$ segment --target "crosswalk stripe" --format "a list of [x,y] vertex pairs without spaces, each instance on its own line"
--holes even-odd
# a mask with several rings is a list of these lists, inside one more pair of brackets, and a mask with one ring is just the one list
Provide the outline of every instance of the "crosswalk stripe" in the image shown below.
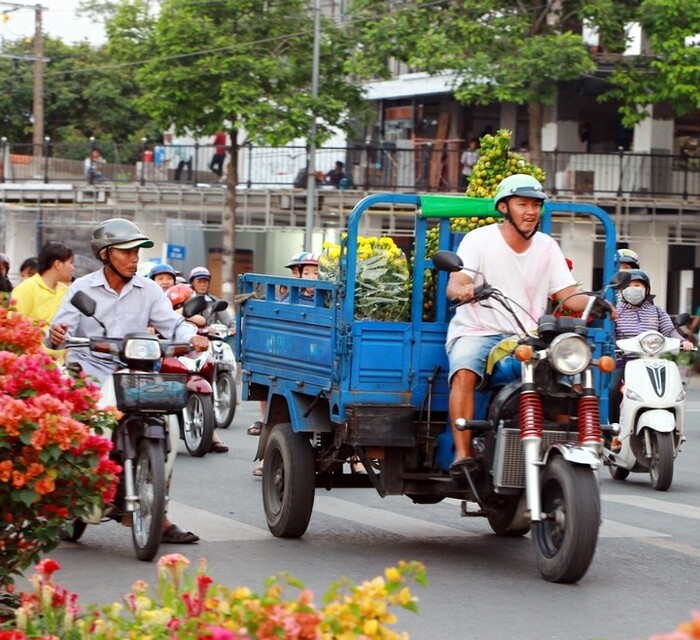
[[669,502],[651,498],[618,494],[608,494],[601,496],[603,500],[655,511],[662,513],[700,520],[700,508],[682,504]]
[[666,538],[671,536],[663,533],[610,520],[604,518],[599,531],[599,538],[641,538],[645,539],[656,538]]
[[182,529],[186,530],[190,528],[203,540],[211,542],[236,541],[256,541],[272,539],[272,535],[268,530],[249,525],[233,519],[218,515],[208,511],[195,508],[189,505],[170,500],[168,510],[168,516],[173,522],[177,522]]
[[317,497],[315,503],[314,510],[331,516],[350,520],[389,532],[394,534],[419,538],[462,537],[477,535],[462,529],[442,525],[377,508],[364,506],[344,500],[325,496]]
[[643,542],[669,550],[700,558],[700,548],[666,539],[642,539]]

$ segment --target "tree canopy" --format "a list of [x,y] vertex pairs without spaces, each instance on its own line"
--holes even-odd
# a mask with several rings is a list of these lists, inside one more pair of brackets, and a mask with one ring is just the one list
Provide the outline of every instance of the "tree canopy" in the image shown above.
[[123,0],[107,23],[108,52],[115,59],[133,64],[140,93],[136,105],[164,129],[173,126],[179,134],[186,130],[195,135],[211,134],[222,128],[229,132],[231,161],[228,169],[227,213],[224,218],[224,292],[230,293],[234,244],[235,187],[237,183],[238,147],[246,141],[261,144],[282,145],[300,137],[308,137],[314,118],[317,123],[317,143],[328,137],[334,128],[349,129],[353,117],[363,106],[360,87],[347,79],[344,64],[354,43],[334,23],[324,20],[321,28],[318,97],[312,95],[314,16],[305,0],[221,0],[203,3],[195,0],[162,0],[157,9],[145,0]]
[[355,0],[352,5],[352,20],[361,46],[355,53],[353,64],[359,72],[388,78],[391,60],[398,60],[413,68],[434,74],[450,71],[455,74],[454,92],[457,99],[465,104],[487,104],[501,101],[528,105],[530,120],[529,140],[534,155],[541,150],[542,106],[556,101],[558,83],[576,79],[595,72],[595,64],[581,34],[584,19],[590,27],[597,27],[602,38],[619,46],[624,42],[623,27],[632,17],[636,2],[629,0],[563,0],[559,2],[496,0],[446,0],[438,2],[420,2],[413,0]]
[[610,79],[613,89],[604,97],[619,99],[622,105],[623,122],[629,126],[648,116],[648,111],[640,107],[668,102],[679,115],[700,107],[700,3],[696,0],[642,0],[638,12],[638,20],[649,43],[648,47],[638,56],[622,59]]

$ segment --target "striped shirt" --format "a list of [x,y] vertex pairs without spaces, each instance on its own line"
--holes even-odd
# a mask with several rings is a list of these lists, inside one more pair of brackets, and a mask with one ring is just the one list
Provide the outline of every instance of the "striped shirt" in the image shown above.
[[[675,328],[671,319],[667,312],[647,298],[639,305],[632,305],[623,300],[617,305],[616,332],[616,339],[634,337],[645,331],[652,330],[658,331],[665,336],[683,339]],[[617,359],[617,367],[624,366],[624,362],[633,358],[629,356]]]

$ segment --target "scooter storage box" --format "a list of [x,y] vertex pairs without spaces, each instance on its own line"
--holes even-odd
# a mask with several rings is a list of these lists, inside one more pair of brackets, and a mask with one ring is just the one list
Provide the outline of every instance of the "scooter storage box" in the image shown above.
[[162,374],[125,372],[121,373],[117,372],[113,376],[118,409],[122,411],[141,411],[167,413],[175,413],[183,409],[187,403],[187,374]]

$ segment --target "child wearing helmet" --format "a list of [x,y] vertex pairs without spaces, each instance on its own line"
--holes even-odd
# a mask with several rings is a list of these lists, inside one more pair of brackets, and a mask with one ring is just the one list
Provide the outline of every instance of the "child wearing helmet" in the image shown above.
[[[309,253],[299,261],[299,277],[303,279],[318,279],[318,268],[319,258],[318,254],[313,254]],[[299,293],[299,301],[308,304],[313,304],[314,288],[303,288]]]
[[163,263],[155,265],[151,270],[148,277],[153,280],[166,292],[176,284],[176,280],[178,273],[171,265]]
[[[621,293],[621,299],[616,310],[616,340],[636,336],[647,330],[656,330],[668,337],[678,338],[681,342],[681,350],[686,351],[694,349],[693,344],[678,332],[666,310],[653,303],[650,279],[646,273],[639,269],[631,269],[629,272],[631,279],[628,285]],[[625,363],[634,356],[625,356],[617,359],[616,368],[612,375],[610,387],[610,405],[609,414],[610,422],[618,422],[621,399],[621,385],[623,377]]]
[[[290,268],[292,277],[300,277],[301,273],[301,267],[300,265],[303,260],[312,255],[308,252],[300,252],[293,255],[289,262],[285,266],[285,268]],[[282,302],[287,302],[289,299],[289,293],[288,288],[284,285],[280,286],[277,301]]]
[[617,250],[617,257],[620,271],[621,270],[639,269],[640,265],[639,258],[636,252],[632,251],[631,249],[624,248]]

